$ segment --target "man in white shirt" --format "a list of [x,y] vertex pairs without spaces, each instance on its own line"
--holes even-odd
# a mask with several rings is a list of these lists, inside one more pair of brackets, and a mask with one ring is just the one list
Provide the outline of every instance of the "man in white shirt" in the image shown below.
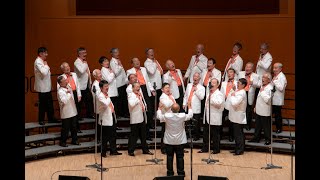
[[200,82],[205,88],[205,96],[203,100],[201,102],[201,113],[203,116],[205,103],[206,98],[206,94],[207,96],[209,90],[208,85],[211,80],[211,79],[216,78],[220,83],[221,81],[221,71],[215,68],[216,60],[212,58],[209,58],[207,64],[207,68],[202,71],[201,78],[201,82]]
[[112,57],[110,61],[110,66],[112,70],[115,75],[116,80],[116,84],[118,91],[118,103],[116,103],[117,107],[116,109],[122,110],[120,111],[116,111],[118,117],[129,117],[128,103],[126,94],[126,90],[127,84],[126,79],[127,77],[124,68],[120,59],[119,58],[120,53],[118,48],[112,48],[110,51]]
[[192,56],[188,67],[184,77],[184,82],[187,78],[187,83],[191,82],[192,84],[193,80],[193,78],[192,80],[194,73],[196,73],[197,72],[201,74],[204,68],[205,69],[207,67],[207,63],[208,59],[203,53],[204,53],[204,45],[202,44],[198,44],[196,47],[196,55],[194,55]]
[[241,70],[242,72],[243,62],[243,61],[241,57],[240,56],[240,51],[242,48],[242,47],[241,43],[237,42],[233,45],[233,53],[229,60],[228,61],[224,70],[224,73],[222,77],[222,81],[228,81],[227,71],[229,68],[233,68],[235,71],[235,79],[238,79],[238,75]]
[[130,69],[126,71],[127,76],[129,76],[131,74],[135,74],[140,85],[145,101],[147,105],[147,123],[148,121],[146,128],[147,137],[146,138],[151,141],[150,133],[149,132],[152,127],[154,127],[154,122],[153,118],[154,110],[154,104],[151,103],[150,97],[155,96],[155,91],[151,84],[151,83],[148,76],[146,68],[140,66],[140,61],[138,58],[134,57],[131,61],[133,68]]
[[132,84],[132,93],[129,93],[128,98],[128,103],[130,115],[130,126],[131,130],[128,143],[128,152],[129,156],[135,156],[134,154],[135,146],[136,148],[137,139],[140,137],[143,154],[147,154],[152,155],[154,154],[150,152],[146,142],[146,128],[147,118],[145,113],[146,109],[146,104],[142,94],[140,90],[140,85],[137,81]]
[[183,107],[186,111],[186,107],[190,104],[193,111],[193,117],[196,121],[195,120],[194,135],[194,141],[195,141],[199,140],[200,134],[200,127],[202,123],[200,122],[201,114],[201,101],[204,97],[205,93],[205,88],[199,83],[201,79],[200,75],[197,71],[193,76],[193,83],[189,83],[187,86],[185,96],[184,94]]
[[224,96],[219,90],[219,83],[218,79],[214,78],[210,81],[208,86],[210,91],[205,101],[205,112],[203,120],[204,124],[203,137],[203,146],[201,150],[197,152],[200,153],[208,152],[209,144],[209,123],[210,125],[210,138],[213,142],[213,148],[211,149],[213,154],[221,153],[220,152],[220,130],[222,123],[222,113],[224,109],[225,100]]
[[243,129],[243,125],[247,123],[246,120],[246,112],[247,100],[246,93],[244,89],[247,84],[247,82],[245,78],[240,78],[237,83],[237,90],[231,94],[230,99],[229,120],[232,122],[233,126],[234,135],[235,141],[235,148],[234,155],[241,155],[244,153],[245,139]]
[[98,129],[101,129],[101,125],[102,127],[102,150],[101,155],[102,157],[106,157],[107,145],[108,141],[110,145],[110,155],[120,155],[123,153],[119,153],[116,148],[116,128],[114,106],[109,96],[108,95],[108,90],[109,86],[107,81],[103,80],[99,83],[99,85],[101,92],[102,93],[99,93],[97,101],[98,101],[99,105],[99,122],[98,120],[99,125]]
[[262,83],[259,94],[258,94],[255,108],[256,118],[255,124],[256,124],[254,136],[251,140],[247,141],[250,142],[259,142],[260,138],[261,130],[264,129],[265,145],[269,145],[271,142],[270,143],[271,137],[271,103],[272,91],[273,87],[271,83],[270,84],[271,80],[272,77],[270,73],[266,72],[262,77]]
[[[222,127],[221,125],[220,133],[221,139],[223,136],[223,126],[229,126],[228,127],[228,132],[229,140],[230,142],[234,141],[233,124],[229,121],[230,119],[228,115],[229,114],[230,104],[230,97],[233,92],[237,90],[237,81],[235,78],[235,71],[233,68],[229,68],[227,71],[228,81],[224,81],[221,83],[221,87],[220,91],[224,94],[225,100],[225,108],[224,108],[222,120],[223,120],[223,125]],[[228,116],[228,120],[225,118]]]
[[[81,100],[81,92],[79,82],[76,73],[70,71],[70,67],[68,63],[67,62],[63,62],[60,67],[63,73],[62,76],[63,76],[68,79],[68,85],[71,89],[73,92],[75,103],[77,108],[77,112],[80,112],[80,103],[79,103]],[[80,126],[79,122],[80,116],[81,115],[77,114],[77,127],[78,133],[81,133]],[[59,84],[57,82],[57,89],[59,88]]]
[[35,77],[34,90],[38,92],[39,101],[38,120],[40,125],[44,125],[45,124],[44,119],[46,111],[48,120],[49,123],[53,123],[57,122],[55,118],[54,117],[54,112],[52,96],[51,91],[51,75],[50,68],[46,60],[48,55],[48,52],[46,47],[39,47],[38,50],[38,56],[35,61],[34,64],[34,71]]
[[[169,59],[169,60],[166,61],[166,66],[168,70],[163,76],[163,83],[168,83],[170,86],[170,91],[175,99],[175,101],[180,105],[178,106],[182,107],[183,101],[183,98],[185,90],[183,78],[180,69],[176,69],[173,61]],[[180,110],[182,113],[183,109],[181,108]]]
[[247,121],[246,130],[250,130],[251,128],[252,116],[253,112],[252,112],[255,95],[255,89],[260,87],[260,83],[261,84],[259,75],[253,72],[254,64],[250,62],[248,62],[245,67],[245,71],[243,71],[239,72],[239,78],[244,78],[247,80],[247,84],[245,88],[245,89],[247,96],[247,106],[246,111]]
[[281,110],[284,103],[285,90],[287,85],[287,81],[286,77],[282,71],[282,67],[283,67],[282,63],[281,63],[278,62],[273,65],[273,76],[272,83],[274,87],[275,91],[272,98],[272,112],[274,113],[275,117],[275,122],[277,130],[276,133],[281,133],[282,131],[282,115]]
[[77,134],[77,128],[76,124],[77,118],[77,111],[75,102],[74,97],[72,93],[72,89],[71,88],[67,86],[69,82],[68,81],[63,75],[59,76],[58,75],[57,82],[59,84],[59,88],[57,91],[57,98],[59,103],[60,111],[61,123],[62,121],[61,135],[60,146],[64,147],[68,147],[67,146],[66,142],[68,138],[69,130],[71,129],[72,144],[77,145],[81,145],[78,141]]
[[[161,95],[162,80],[163,70],[159,62],[155,59],[154,54],[154,49],[152,48],[147,48],[146,50],[146,54],[147,58],[145,62],[144,61],[144,66],[146,69],[152,86],[156,85],[156,89],[155,87],[157,98],[157,102],[159,102],[159,99]],[[155,104],[155,100],[154,97],[149,97],[152,99],[150,99],[152,104]]]
[[[92,84],[91,92],[92,92],[94,108],[95,115],[97,120],[99,120],[99,116],[98,101],[98,97],[97,97],[101,92],[101,90],[99,84],[102,79],[102,75],[100,70],[98,69],[94,69],[96,70],[93,70],[92,74],[95,79],[95,80]],[[97,128],[97,142],[100,143],[100,133],[101,129],[99,128]],[[96,121],[96,126],[98,126],[98,121]],[[92,90],[95,89],[95,92]]]
[[[85,48],[80,46],[77,50],[77,54],[78,56],[74,63],[74,71],[77,75],[79,81],[81,93],[82,97],[80,103],[80,107],[84,104],[86,108],[86,117],[89,118],[94,118],[93,111],[93,100],[92,96],[91,91],[90,92],[92,82],[91,79],[91,73],[88,64],[86,60],[87,52]],[[81,107],[79,113],[78,111],[79,116],[81,116]],[[81,120],[83,119],[78,119]]]
[[[259,58],[257,62],[256,69],[256,74],[260,75],[259,76],[260,81],[265,72],[267,72],[271,73],[271,65],[273,60],[272,56],[269,51],[269,43],[268,45],[265,41],[264,43],[260,44],[260,53]],[[257,87],[255,93],[255,99],[256,99],[258,94],[260,90],[260,87]]]
[[172,112],[162,113],[161,108],[161,103],[157,112],[157,116],[160,121],[165,123],[164,143],[166,144],[167,164],[167,176],[174,176],[173,165],[173,161],[174,153],[176,153],[177,174],[180,175],[185,176],[184,165],[184,147],[187,142],[187,138],[185,130],[185,122],[191,119],[193,115],[191,104],[188,104],[189,108],[188,109],[188,114],[183,113],[179,113],[180,106],[176,103],[171,107]]

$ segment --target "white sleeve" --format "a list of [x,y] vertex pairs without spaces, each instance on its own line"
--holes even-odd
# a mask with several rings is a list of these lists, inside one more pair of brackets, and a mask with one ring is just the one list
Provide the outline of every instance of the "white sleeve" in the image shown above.
[[115,60],[111,60],[113,61],[110,61],[110,67],[115,74],[115,76],[117,76],[122,72],[120,71],[124,68],[123,67],[118,65],[118,64],[115,63]]
[[188,114],[186,116],[185,122],[186,121],[190,120],[193,116],[193,112],[192,109],[190,109],[188,110]]
[[204,87],[203,88],[199,88],[193,93],[201,100],[203,100],[205,95],[205,88]]
[[46,76],[49,72],[50,69],[48,65],[44,65],[44,64],[38,61],[36,63],[36,69],[38,69],[43,76]]
[[238,93],[238,94],[234,96],[230,96],[230,102],[233,107],[235,107],[239,106],[243,99],[243,96],[242,95]]
[[238,59],[234,62],[236,63],[231,64],[231,67],[235,70],[236,74],[240,74],[238,73],[242,70],[243,64],[243,60],[242,59]]
[[148,73],[154,75],[157,69],[157,67],[156,63],[148,62],[150,61],[145,61],[144,65]]
[[157,111],[157,119],[159,119],[161,123],[162,122],[166,122],[165,119],[164,114],[162,114],[162,112],[159,108]]
[[285,89],[286,85],[287,82],[285,78],[279,78],[274,80],[273,79],[273,83],[277,89],[277,90],[281,91],[281,92]]
[[185,74],[185,77],[188,78],[190,76],[191,72],[192,69],[191,69],[193,65],[192,58],[191,56],[191,59],[189,63],[189,65]]
[[67,93],[63,91],[58,91],[59,98],[60,100],[63,104],[67,104],[70,99],[70,97],[71,99],[73,95],[70,94],[72,93]]
[[88,68],[88,64],[86,63],[81,63],[81,62],[76,60],[74,63],[74,67],[82,74],[86,73],[86,72]]
[[268,90],[264,90],[261,92],[261,96],[264,102],[267,103],[268,103],[271,98],[271,89],[266,89]]
[[265,60],[262,60],[258,62],[259,66],[265,70],[268,70],[272,62],[272,57],[269,58]]
[[135,95],[131,93],[130,93],[128,97],[128,103],[130,107],[133,107],[139,104],[140,102],[140,100],[135,96],[137,95]]

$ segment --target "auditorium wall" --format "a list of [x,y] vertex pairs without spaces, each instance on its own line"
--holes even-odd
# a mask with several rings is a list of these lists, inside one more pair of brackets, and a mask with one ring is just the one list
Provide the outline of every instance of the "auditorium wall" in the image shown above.
[[[25,122],[37,121],[38,113],[37,101],[39,96],[33,90],[34,81],[33,72],[34,61],[37,56],[37,47],[44,46],[48,48],[48,62],[52,75],[53,92],[56,88],[56,74],[61,74],[60,65],[63,61],[69,62],[73,71],[73,63],[76,58],[76,49],[81,46],[85,47],[88,53],[87,60],[91,71],[99,67],[98,58],[103,55],[110,57],[109,49],[117,46],[120,50],[120,56],[126,70],[131,67],[130,61],[131,57],[138,57],[142,64],[146,58],[144,52],[147,47],[154,47],[155,55],[163,67],[167,59],[172,59],[178,68],[186,70],[191,56],[194,52],[196,44],[201,43],[205,44],[205,55],[217,59],[216,67],[223,71],[228,59],[231,55],[233,43],[237,41],[242,42],[243,48],[240,54],[245,63],[251,61],[256,63],[259,55],[259,44],[265,41],[270,44],[270,50],[275,62],[282,62],[284,66],[283,72],[287,75],[288,83],[286,95],[286,105],[283,111],[284,117],[294,118],[295,110],[294,92],[295,86],[295,0],[280,0],[280,14],[258,15],[223,15],[153,16],[76,16],[76,7],[75,0],[27,0],[25,4],[25,77],[26,81],[25,90]],[[55,116],[59,118],[58,105],[55,91],[53,94],[55,110]]]

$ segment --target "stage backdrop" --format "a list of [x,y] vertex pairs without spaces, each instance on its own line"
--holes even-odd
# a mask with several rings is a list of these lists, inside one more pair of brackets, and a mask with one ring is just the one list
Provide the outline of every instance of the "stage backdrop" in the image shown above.
[[[205,55],[217,59],[216,67],[223,71],[228,59],[231,55],[233,43],[237,41],[241,42],[243,46],[241,53],[244,63],[251,61],[256,64],[259,54],[259,44],[265,41],[270,44],[270,50],[275,62],[282,62],[284,66],[284,72],[287,76],[288,82],[283,117],[294,118],[295,110],[294,92],[295,80],[295,0],[281,0],[279,6],[279,13],[271,14],[253,14],[249,12],[246,16],[242,10],[240,15],[233,14],[229,15],[116,15],[77,15],[76,6],[76,0],[27,0],[25,4],[25,80],[25,122],[37,121],[38,109],[37,105],[38,97],[33,88],[34,83],[33,70],[34,61],[37,56],[37,48],[45,45],[48,49],[48,63],[51,69],[53,89],[56,90],[56,74],[61,74],[60,65],[63,61],[69,62],[73,71],[73,63],[77,56],[76,49],[81,46],[86,47],[88,54],[87,58],[91,71],[100,67],[98,60],[101,55],[110,57],[110,49],[117,46],[120,50],[120,56],[126,70],[131,67],[130,59],[137,56],[143,64],[146,58],[144,52],[147,47],[154,47],[156,60],[157,58],[163,67],[166,60],[171,59],[175,62],[177,69],[186,70],[197,43],[205,44]],[[55,100],[54,105],[56,110],[55,115],[59,118],[58,104]],[[56,101],[56,92],[53,92],[53,97]],[[237,4],[243,1],[232,1]]]

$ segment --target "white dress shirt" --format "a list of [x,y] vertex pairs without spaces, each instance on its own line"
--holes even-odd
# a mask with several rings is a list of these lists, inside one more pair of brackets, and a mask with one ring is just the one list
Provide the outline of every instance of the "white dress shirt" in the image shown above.
[[[254,100],[255,96],[255,92],[256,88],[260,87],[261,85],[261,80],[258,74],[252,72],[250,76],[250,81],[253,81],[252,85],[249,85],[250,89],[249,87],[248,94],[248,103],[249,105],[253,105]],[[245,71],[241,71],[240,73],[239,71],[239,77],[238,75],[239,80],[241,78],[245,78],[246,73]],[[247,82],[248,84],[251,82]]]
[[88,80],[89,82],[89,86],[90,88],[92,83],[90,70],[88,64],[83,62],[80,58],[77,58],[74,63],[74,70],[77,75],[79,82],[80,86],[80,90],[86,90],[86,89],[88,86]]
[[35,76],[34,89],[35,91],[43,93],[52,91],[51,90],[51,75],[50,68],[48,65],[44,65],[44,61],[39,57],[37,57],[34,63],[34,72]]
[[225,109],[229,110],[230,108],[230,97],[232,93],[233,92],[237,90],[237,83],[238,81],[234,79],[233,84],[235,86],[235,90],[232,89],[232,87],[228,94],[228,96],[226,96],[226,92],[227,84],[228,82],[225,81],[221,83],[221,87],[220,90],[221,92],[224,96],[226,100],[225,103]]
[[201,54],[199,57],[199,62],[196,64],[195,65],[196,55],[194,55],[192,56],[187,70],[185,74],[185,75],[186,78],[191,77],[189,78],[191,83],[193,82],[193,77],[194,73],[198,72],[201,76],[202,71],[207,67],[207,63],[208,59],[204,54]]
[[[169,71],[163,75],[163,83],[168,83],[170,86],[170,91],[171,91],[174,98],[177,99],[181,96],[183,96],[183,94],[180,95],[179,90],[179,86],[178,88],[177,82],[172,75],[171,77],[170,75],[170,71]],[[178,74],[179,79],[180,79],[183,90],[183,93],[185,93],[184,80],[183,82],[182,74],[180,70],[181,69],[176,69],[176,73]]]
[[161,110],[157,110],[157,118],[160,119],[160,122],[165,122],[165,131],[163,139],[164,144],[175,145],[187,144],[187,139],[185,129],[185,121],[186,121],[190,120],[193,116],[193,114],[192,109],[189,109],[188,114],[182,113],[168,113],[162,114]]
[[[172,95],[168,95],[164,93],[162,93],[159,99],[159,100],[163,105],[163,107],[162,112],[164,113],[168,112],[172,112],[171,109],[172,106],[175,102],[176,104],[176,102],[173,96]],[[172,99],[169,98],[171,97]]]
[[287,83],[286,77],[283,72],[280,72],[277,77],[276,76],[272,82],[275,87],[275,91],[276,90],[273,95],[272,104],[273,105],[281,106],[284,105],[285,87],[286,89]]
[[[194,114],[200,114],[201,112],[201,100],[203,100],[205,95],[205,89],[199,82],[196,87],[197,87],[197,89],[193,94],[193,96],[191,100],[191,109],[192,109]],[[183,102],[183,106],[187,106],[188,99],[193,85],[193,83],[189,83],[187,86],[185,95],[184,96]]]
[[[149,97],[153,95],[152,94],[151,92],[155,90],[154,89],[152,86],[150,81],[145,67],[140,67],[140,69],[146,84],[145,83],[147,91]],[[136,68],[132,68],[126,71],[127,77],[131,74],[136,74]]]
[[[162,87],[161,73],[157,67],[158,67],[156,62],[154,62],[158,60],[156,60],[154,61],[148,58],[147,58],[145,62],[144,61],[144,66],[146,69],[148,74],[148,78],[149,77],[152,87],[155,82],[156,84],[156,90],[161,89]],[[161,70],[162,68],[159,62],[158,62],[160,66]]]
[[[223,77],[221,78],[225,77],[225,80],[223,81],[228,81],[227,71],[229,68],[233,68],[235,71],[235,77],[234,77],[237,81],[238,79],[238,75],[241,70],[242,72],[243,64],[243,60],[240,56],[239,53],[235,58],[235,62],[231,64],[230,62],[232,61],[232,58],[229,59],[224,71]],[[228,67],[229,62],[230,64]]]
[[126,84],[127,84],[126,74],[124,68],[124,67],[119,64],[117,59],[113,57],[112,57],[110,61],[110,67],[114,73],[116,78],[116,84],[117,88],[118,88]]
[[259,59],[257,63],[256,69],[256,73],[261,77],[267,72],[271,73],[271,66],[273,58],[272,57],[270,53],[268,52],[262,57],[264,58],[261,58],[261,54],[260,53]]
[[[203,119],[203,124],[205,124],[205,120],[209,125],[209,117],[210,119],[210,125],[222,125],[222,114],[224,109],[225,99],[224,95],[217,89],[211,94],[210,101],[210,107],[209,104],[209,94],[206,98],[205,105],[205,111]],[[210,116],[209,113],[209,106],[210,108]]]
[[[128,104],[130,115],[130,124],[136,124],[144,122],[144,121],[147,122],[146,116],[145,118],[144,115],[144,111],[143,113],[142,108],[141,102],[140,100],[136,94],[132,92],[133,93],[129,93],[128,98]],[[143,94],[141,94],[142,96],[142,102],[145,108],[147,107],[145,101],[143,97]]]
[[110,98],[111,97],[106,97],[104,93],[102,93],[102,92],[98,94],[98,99],[99,115],[99,120],[98,122],[101,126],[101,119],[102,121],[102,126],[112,126],[113,124],[113,116],[112,111],[110,106],[114,107]]
[[[211,79],[215,78],[218,79],[219,83],[221,83],[221,71],[215,68],[211,71],[212,76],[211,77],[210,79],[209,77],[208,84],[209,84]],[[203,83],[208,71],[207,67],[206,69],[205,69],[202,71],[200,83],[203,85]]]
[[255,108],[256,114],[260,115],[261,116],[271,116],[271,91],[273,88],[272,84],[270,82],[262,91],[262,87],[261,87],[259,92],[257,96],[257,99]]
[[246,118],[246,114],[247,98],[246,93],[244,89],[243,89],[235,92],[235,96],[230,96],[230,105],[229,114],[228,116],[230,121],[235,123],[242,124],[246,124],[247,122]]
[[[65,119],[73,117],[77,115],[77,110],[74,98],[72,91],[72,89],[68,87],[67,88],[61,87],[60,86],[57,92],[57,98],[59,103],[60,111],[60,115],[61,119]],[[68,89],[70,92],[71,93],[67,93]]]
[[102,79],[107,81],[109,85],[108,93],[109,97],[117,97],[118,95],[117,83],[115,82],[117,81],[115,77],[115,73],[114,72],[110,73],[110,69],[108,69],[104,67],[101,68]]

